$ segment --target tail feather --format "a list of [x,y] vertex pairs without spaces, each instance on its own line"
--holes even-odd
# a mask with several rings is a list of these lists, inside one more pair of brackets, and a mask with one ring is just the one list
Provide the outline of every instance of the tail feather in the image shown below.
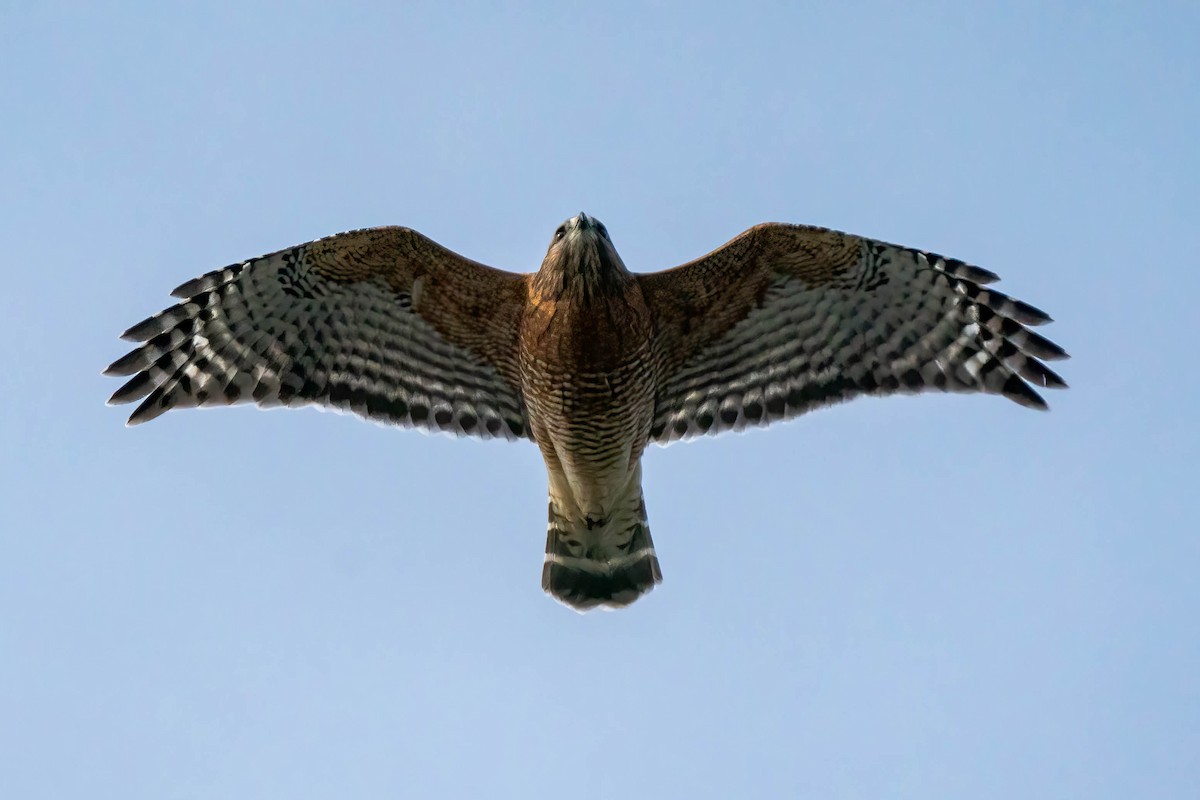
[[662,581],[662,576],[646,520],[645,508],[639,493],[636,506],[624,514],[616,514],[605,520],[573,520],[560,513],[551,498],[545,561],[542,578],[543,589],[560,601],[580,611],[585,611],[598,606],[625,607]]

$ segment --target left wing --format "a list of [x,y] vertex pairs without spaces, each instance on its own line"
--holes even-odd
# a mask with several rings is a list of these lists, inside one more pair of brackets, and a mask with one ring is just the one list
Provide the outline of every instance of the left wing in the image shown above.
[[754,227],[708,255],[671,270],[637,276],[657,324],[660,375],[651,438],[659,443],[790,418],[817,407],[861,395],[884,395],[932,390],[999,394],[1028,407],[1044,409],[1047,404],[1031,386],[1059,389],[1067,384],[1041,361],[1068,358],[1063,349],[1027,328],[1051,321],[1041,310],[983,286],[998,279],[993,273],[955,259],[816,227],[770,223]]
[[528,421],[516,366],[518,322],[526,291],[524,277],[471,261],[404,227],[381,227],[340,234],[228,266],[183,284],[172,293],[182,301],[130,328],[122,338],[142,344],[106,369],[106,374],[133,377],[112,396],[111,403],[142,401],[130,418],[130,425],[150,420],[170,409],[252,402],[262,406],[314,404],[346,410],[380,422],[489,438],[528,437]]

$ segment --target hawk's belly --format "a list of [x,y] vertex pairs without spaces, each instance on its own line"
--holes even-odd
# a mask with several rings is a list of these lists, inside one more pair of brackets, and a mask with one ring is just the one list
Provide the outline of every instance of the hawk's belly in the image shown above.
[[616,501],[627,494],[649,434],[654,406],[655,366],[648,320],[638,315],[623,314],[617,326],[607,314],[601,318],[573,319],[558,315],[535,336],[527,337],[521,360],[522,385],[532,432],[546,459],[552,493],[582,516],[605,517]]

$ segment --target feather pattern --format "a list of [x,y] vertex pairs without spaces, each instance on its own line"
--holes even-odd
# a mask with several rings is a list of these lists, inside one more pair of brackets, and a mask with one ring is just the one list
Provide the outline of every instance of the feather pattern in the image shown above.
[[515,357],[519,302],[525,291],[521,277],[470,262],[406,228],[377,228],[341,234],[216,270],[186,283],[172,292],[181,302],[129,328],[123,338],[142,344],[107,368],[106,374],[133,377],[111,397],[112,404],[142,401],[130,418],[130,425],[153,419],[170,409],[252,402],[264,407],[314,404],[343,410],[386,423],[488,438],[528,437],[528,419],[516,375]]
[[986,287],[998,278],[987,270],[934,254],[809,226],[761,224],[707,256],[673,270],[640,276],[643,292],[657,322],[661,368],[651,438],[661,443],[791,418],[816,407],[862,395],[943,391],[996,393],[1027,407],[1045,409],[1045,402],[1034,388],[1062,388],[1067,384],[1042,361],[1067,358],[1062,348],[1028,328],[1051,321],[1041,310]]

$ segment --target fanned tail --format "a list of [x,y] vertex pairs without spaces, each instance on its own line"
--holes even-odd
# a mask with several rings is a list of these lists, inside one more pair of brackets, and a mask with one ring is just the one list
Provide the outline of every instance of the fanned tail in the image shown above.
[[589,519],[575,520],[563,513],[553,497],[550,501],[548,534],[542,584],[544,590],[562,602],[582,612],[600,606],[617,608],[627,606],[663,579],[649,530],[640,486],[635,484],[636,499],[604,520]]

